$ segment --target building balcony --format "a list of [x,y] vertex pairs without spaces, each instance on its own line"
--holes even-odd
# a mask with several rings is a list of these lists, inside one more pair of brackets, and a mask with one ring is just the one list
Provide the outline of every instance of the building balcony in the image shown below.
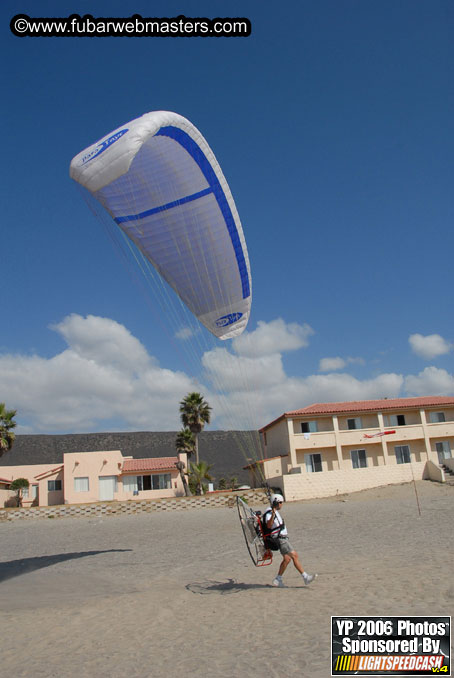
[[431,423],[427,424],[427,432],[430,438],[434,438],[453,437],[453,431],[452,422],[444,422],[442,423]]
[[403,441],[420,440],[424,440],[424,429],[421,423],[420,424],[409,425],[392,427],[386,426],[384,430],[393,430],[396,432],[382,436],[378,436],[370,438],[365,437],[366,435],[370,436],[382,432],[382,429],[376,428],[351,430],[345,431],[339,431],[339,441],[342,446],[359,445],[362,447],[372,444],[380,444],[383,439],[388,445],[398,444]]
[[328,431],[326,432],[298,433],[293,435],[293,441],[295,449],[302,449],[310,451],[312,449],[331,447],[336,447],[335,431]]
[[[372,436],[382,431],[379,427],[370,428],[320,432],[316,432],[308,434],[299,433],[292,435],[292,441],[294,449],[309,451],[317,449],[327,448],[336,446],[336,438],[340,446],[345,447],[352,446],[363,447],[374,444],[381,444],[382,439],[388,444],[397,444],[403,441],[424,440],[424,429],[422,424],[409,425],[392,427],[386,426],[385,430],[395,430],[395,433],[389,434],[382,437],[378,436],[370,438],[364,437],[367,435]],[[449,436],[449,428],[446,424],[440,423],[428,425],[427,429],[431,438]]]

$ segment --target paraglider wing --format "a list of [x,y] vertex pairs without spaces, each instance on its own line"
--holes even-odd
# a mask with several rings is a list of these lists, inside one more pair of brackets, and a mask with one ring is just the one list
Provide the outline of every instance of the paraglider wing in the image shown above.
[[240,335],[248,323],[251,301],[251,282],[249,260],[242,228],[231,192],[213,153],[202,135],[188,120],[174,113],[160,111],[147,114],[122,126],[76,156],[71,163],[70,176],[87,189],[109,212],[117,224],[136,245],[204,326],[222,340]]

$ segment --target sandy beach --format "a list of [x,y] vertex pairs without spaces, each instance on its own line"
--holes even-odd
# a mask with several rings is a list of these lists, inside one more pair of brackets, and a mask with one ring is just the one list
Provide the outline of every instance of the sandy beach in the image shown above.
[[320,574],[316,582],[306,589],[293,566],[286,571],[284,590],[270,586],[281,558],[268,567],[254,568],[246,550],[235,509],[218,508],[179,512],[132,515],[98,518],[22,521],[1,524],[0,584],[1,656],[2,675],[31,678],[110,678],[162,676],[301,676],[327,678],[330,674],[330,615],[449,615],[454,604],[453,557],[454,487],[423,481],[416,483],[421,510],[419,516],[413,484],[387,487],[331,499],[285,504],[283,511],[291,538],[307,571]]

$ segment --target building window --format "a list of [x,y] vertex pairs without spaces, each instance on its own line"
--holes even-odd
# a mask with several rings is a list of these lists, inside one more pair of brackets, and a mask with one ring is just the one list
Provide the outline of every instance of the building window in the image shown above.
[[162,489],[171,489],[171,474],[161,474],[157,475],[152,475],[153,490]]
[[451,458],[451,453],[450,446],[448,441],[443,441],[441,442],[437,442],[435,443],[438,456],[439,463],[443,463],[443,460]]
[[123,488],[125,492],[133,492],[138,491],[138,477],[136,476],[125,476],[122,480],[123,484]]
[[153,475],[127,476],[123,478],[123,489],[128,492],[151,490],[171,489],[171,474],[156,474]]
[[444,412],[430,412],[430,423],[443,423],[446,421]]
[[361,429],[362,427],[362,423],[361,418],[351,418],[347,419],[347,425],[349,430]]
[[306,467],[306,472],[322,472],[322,462],[320,454],[305,454],[304,456]]
[[302,422],[301,425],[301,432],[304,433],[312,433],[317,432],[318,428],[317,427],[317,421],[311,421],[307,422]]
[[60,480],[49,480],[48,483],[48,491],[61,491],[62,487],[62,481]]
[[21,487],[21,492],[22,498],[28,498],[29,496],[29,488],[27,487],[23,487],[22,489]]
[[411,458],[410,449],[408,445],[404,445],[402,446],[397,446],[394,448],[395,450],[397,464],[411,463]]
[[405,416],[401,414],[399,415],[389,415],[387,418],[388,422],[387,426],[404,426],[405,424]]
[[367,466],[366,449],[359,449],[357,450],[351,450],[350,454],[351,454],[352,465],[353,469],[362,468],[366,468]]
[[35,484],[31,486],[32,492],[32,499],[36,499],[38,496],[38,485]]
[[138,476],[138,487],[139,491],[144,490],[151,490],[152,488],[152,476],[150,475],[145,475],[143,476]]
[[77,492],[88,492],[89,490],[89,478],[87,477],[75,477],[74,480],[74,491]]

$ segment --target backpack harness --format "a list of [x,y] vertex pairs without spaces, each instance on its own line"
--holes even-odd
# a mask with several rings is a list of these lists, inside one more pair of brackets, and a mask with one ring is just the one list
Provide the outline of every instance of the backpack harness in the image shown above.
[[272,511],[266,511],[262,518],[261,524],[265,546],[267,548],[271,550],[276,551],[280,549],[279,542],[279,537],[282,531],[285,527],[285,523],[283,520],[281,525],[276,528],[268,528],[266,522],[267,524],[266,516]]

